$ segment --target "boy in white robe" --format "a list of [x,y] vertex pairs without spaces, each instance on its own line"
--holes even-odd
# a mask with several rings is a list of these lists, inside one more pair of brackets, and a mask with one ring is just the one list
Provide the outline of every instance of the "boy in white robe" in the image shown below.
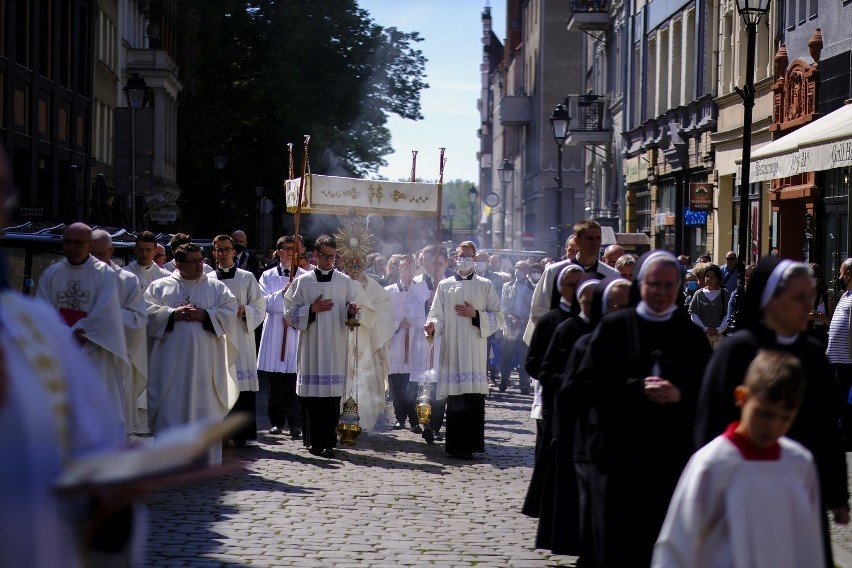
[[154,261],[158,250],[158,244],[155,235],[149,231],[141,231],[137,237],[134,252],[136,256],[136,260],[131,262],[123,269],[135,275],[138,279],[141,292],[145,291],[152,281],[169,276],[172,273],[163,269]]
[[288,428],[291,439],[299,439],[302,434],[300,402],[296,390],[298,331],[285,323],[284,315],[285,309],[284,294],[294,279],[307,271],[296,267],[296,273],[291,276],[294,254],[298,254],[305,250],[300,236],[297,253],[294,236],[282,236],[277,241],[275,254],[279,259],[279,264],[262,273],[259,284],[266,303],[266,312],[258,354],[258,371],[266,372],[269,381],[268,416],[271,426],[268,434],[281,435]]
[[473,261],[476,253],[474,244],[468,240],[457,247],[457,273],[439,283],[424,330],[429,335],[443,335],[438,383],[438,398],[446,398],[446,453],[452,457],[471,459],[474,452],[484,452],[485,396],[489,393],[487,371],[487,338],[503,327],[504,321],[499,298],[491,281],[474,274]]
[[233,239],[227,235],[217,235],[213,241],[213,250],[217,263],[217,269],[209,274],[209,278],[217,279],[225,284],[238,301],[238,309],[235,325],[236,333],[233,339],[238,351],[236,363],[237,380],[240,394],[231,412],[244,412],[249,414],[252,419],[241,430],[233,434],[233,442],[240,447],[245,446],[248,440],[257,440],[255,393],[259,390],[255,330],[263,322],[266,301],[254,276],[251,272],[236,267],[235,260],[236,252]]
[[652,565],[656,568],[722,566],[736,568],[773,568],[819,566],[824,562],[819,486],[816,469],[810,452],[798,443],[784,436],[795,417],[804,394],[805,380],[799,360],[787,353],[762,350],[749,366],[744,383],[736,388],[735,397],[741,412],[741,420],[730,425],[726,431],[695,453],[684,470],[671,501],[665,521],[655,546]]

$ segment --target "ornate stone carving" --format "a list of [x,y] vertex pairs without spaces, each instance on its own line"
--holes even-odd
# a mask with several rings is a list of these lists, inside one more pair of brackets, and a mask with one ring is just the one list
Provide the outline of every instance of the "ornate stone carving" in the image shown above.
[[774,57],[775,76],[776,80],[781,79],[784,75],[788,65],[788,55],[786,46],[783,42]]
[[807,43],[809,51],[815,65],[818,65],[820,59],[821,51],[823,47],[823,42],[821,28],[817,27]]

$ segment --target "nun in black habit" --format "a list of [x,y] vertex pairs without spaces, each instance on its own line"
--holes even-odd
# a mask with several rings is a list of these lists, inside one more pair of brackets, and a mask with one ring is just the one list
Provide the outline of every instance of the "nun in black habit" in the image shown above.
[[[537,322],[528,355],[526,369],[541,384],[541,411],[542,417],[537,424],[537,430],[535,461],[527,493],[521,511],[527,516],[538,517],[542,498],[542,490],[552,434],[552,419],[553,403],[559,380],[573,343],[579,335],[575,334],[575,327],[570,327],[571,335],[565,335],[563,327],[568,322],[577,322],[584,327],[588,326],[582,318],[580,298],[583,290],[592,291],[601,278],[595,273],[583,273],[580,267],[580,276],[573,288],[573,297],[567,310],[561,306],[568,303],[563,297],[559,308],[550,311]],[[561,284],[568,271],[574,272],[574,264],[564,268],[559,280]],[[540,347],[543,342],[548,346],[542,353]],[[585,321],[589,320],[587,307]],[[557,333],[562,328],[564,333]],[[590,331],[589,327],[583,333]]]
[[589,469],[588,489],[592,556],[584,559],[597,567],[650,566],[653,547],[666,514],[668,504],[683,468],[693,452],[692,429],[700,383],[711,348],[703,333],[676,304],[681,276],[677,259],[666,251],[654,251],[643,256],[638,267],[634,288],[638,287],[641,300],[635,308],[628,308],[603,319],[592,335],[575,379],[583,382],[588,406],[587,430]]
[[[704,376],[698,406],[695,428],[695,446],[700,447],[722,433],[731,422],[739,419],[739,412],[734,401],[734,389],[742,383],[746,369],[760,349],[780,350],[793,354],[800,360],[807,379],[804,399],[787,436],[804,445],[813,455],[819,476],[823,505],[832,511],[835,522],[845,524],[849,519],[847,470],[838,421],[841,409],[837,405],[836,386],[822,345],[807,333],[808,315],[812,308],[809,298],[809,268],[806,264],[765,256],[758,263],[751,276],[744,298],[743,318],[745,326],[730,337],[715,351]],[[826,557],[826,566],[833,567],[828,523],[823,516]]]
[[[536,322],[527,356],[525,368],[530,377],[540,382],[535,396],[541,396],[541,418],[536,421],[535,452],[535,464],[538,464],[542,453],[550,444],[550,412],[553,405],[553,395],[551,389],[545,389],[541,382],[542,368],[551,339],[558,326],[564,321],[577,316],[580,312],[580,306],[573,296],[580,278],[585,278],[583,268],[574,264],[569,264],[560,272],[556,281],[561,295],[558,306],[545,314]],[[541,466],[534,465],[529,487],[521,509],[522,513],[530,517],[538,517],[538,510],[541,499],[541,475],[536,475],[536,468]]]
[[555,330],[554,343],[563,344],[573,344],[559,377],[552,413],[552,438],[547,458],[535,544],[536,548],[549,549],[554,553],[581,556],[589,552],[581,547],[581,507],[574,461],[575,449],[575,428],[581,416],[585,420],[587,406],[583,398],[583,391],[573,379],[574,372],[582,359],[587,344],[592,332],[605,314],[614,312],[628,306],[630,282],[620,277],[609,277],[596,284],[590,304],[584,307],[582,315],[578,318],[565,321]]

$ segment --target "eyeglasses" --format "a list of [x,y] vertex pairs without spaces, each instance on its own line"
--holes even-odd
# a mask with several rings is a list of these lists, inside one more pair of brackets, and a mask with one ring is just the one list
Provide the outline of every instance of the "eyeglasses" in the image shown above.
[[232,248],[215,248],[213,252],[217,254],[222,254],[235,250]]
[[63,239],[63,244],[66,244],[70,246],[82,246],[85,244],[91,243],[93,241],[91,240],[83,240],[67,239]]
[[738,259],[735,257],[726,257],[725,260],[728,261],[735,261]]
[[181,261],[176,259],[176,262],[184,264],[200,264],[204,263],[202,258],[198,258],[196,259],[188,259]]
[[154,257],[155,258],[165,257],[166,255],[162,253],[157,253],[159,254],[155,254]]
[[283,246],[278,248],[278,250],[286,251],[292,253],[294,249],[294,247],[290,246]]
[[336,257],[336,253],[332,254],[317,253],[318,258],[325,259],[332,259]]

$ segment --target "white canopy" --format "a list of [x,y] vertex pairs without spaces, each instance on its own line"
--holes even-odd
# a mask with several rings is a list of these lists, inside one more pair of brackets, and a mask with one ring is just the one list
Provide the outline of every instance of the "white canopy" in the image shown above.
[[[751,156],[749,181],[754,182],[783,178],[805,172],[826,170],[848,166],[852,166],[852,103],[847,105],[816,120],[783,137],[755,150]],[[741,174],[741,165],[737,167],[737,184]]]

